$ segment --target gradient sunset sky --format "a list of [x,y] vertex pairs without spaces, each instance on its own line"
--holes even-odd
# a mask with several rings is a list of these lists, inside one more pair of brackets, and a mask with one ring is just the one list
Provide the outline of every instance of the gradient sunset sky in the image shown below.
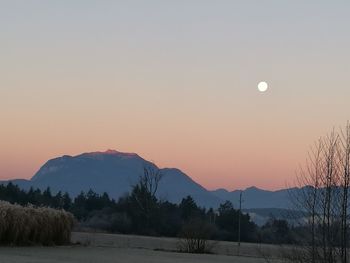
[[[350,117],[350,1],[204,1],[179,0],[139,1],[24,1],[7,0],[0,3],[0,179],[31,178],[44,162],[53,157],[114,149],[127,152],[135,152],[162,167],[177,167],[208,189],[225,188],[230,190],[254,186],[267,189],[279,189],[292,182],[298,165],[304,162],[308,148],[315,140],[335,127],[343,126]],[[262,80],[268,81],[269,89],[265,94],[257,91],[257,83]]]

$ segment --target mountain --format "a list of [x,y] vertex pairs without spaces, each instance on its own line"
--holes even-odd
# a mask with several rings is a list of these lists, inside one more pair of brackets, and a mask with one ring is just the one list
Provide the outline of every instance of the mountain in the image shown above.
[[[43,189],[50,187],[53,192],[63,191],[68,193],[72,196],[76,196],[82,191],[88,192],[91,189],[98,193],[106,192],[112,197],[116,199],[129,192],[143,174],[145,166],[152,166],[156,168],[155,164],[145,160],[135,153],[124,153],[112,150],[104,152],[98,152],[86,153],[76,156],[64,156],[50,160],[44,164],[34,176],[29,180],[12,180],[12,182],[22,188],[27,189],[31,187]],[[222,200],[192,180],[189,176],[177,169],[159,169],[163,175],[157,194],[158,198],[165,199],[171,202],[177,203],[181,202],[182,198],[191,195],[198,205],[208,207],[216,207],[220,204]]]
[[293,196],[302,189],[294,188],[285,189],[274,191],[263,190],[256,187],[250,187],[244,190],[236,190],[230,192],[224,189],[220,189],[210,192],[219,198],[223,200],[228,200],[232,202],[235,207],[239,207],[239,196],[242,191],[242,207],[247,208],[279,208],[284,209],[292,207],[291,200]]
[[[91,189],[98,193],[106,192],[113,198],[117,199],[130,191],[133,185],[135,185],[143,174],[145,166],[152,166],[158,169],[156,165],[144,159],[135,153],[124,153],[112,150],[102,152],[97,152],[85,153],[75,156],[69,156],[67,155],[47,161],[30,180],[19,179],[10,181],[24,189],[28,189],[31,187],[43,189],[50,187],[53,192],[63,191],[68,193],[73,197],[77,195],[82,191],[86,192]],[[301,190],[296,188],[286,189],[275,191],[268,191],[253,187],[248,188],[243,191],[237,190],[230,192],[224,189],[220,189],[213,191],[209,191],[194,181],[179,169],[171,168],[159,169],[163,175],[157,194],[160,199],[169,201],[175,203],[179,203],[186,195],[191,195],[199,206],[216,208],[227,199],[233,203],[235,208],[239,208],[239,196],[241,191],[242,193],[242,208],[246,209],[261,209],[254,212],[265,217],[267,212],[274,208],[285,209],[290,207],[290,197],[289,193],[295,193]],[[262,209],[271,209],[264,212]],[[5,181],[1,183],[6,183],[9,181]]]

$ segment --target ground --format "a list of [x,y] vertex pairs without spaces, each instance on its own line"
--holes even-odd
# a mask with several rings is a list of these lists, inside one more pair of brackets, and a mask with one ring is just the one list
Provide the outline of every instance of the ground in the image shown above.
[[191,263],[207,263],[211,262],[222,263],[226,262],[245,263],[261,263],[266,262],[263,258],[249,257],[243,257],[219,255],[199,255],[180,253],[157,251],[142,249],[131,249],[107,247],[88,247],[76,246],[74,247],[48,247],[41,248],[37,247],[9,248],[0,248],[0,262],[13,263],[56,263],[60,262],[71,263],[97,263],[101,262],[105,263],[120,262],[137,263],[135,262],[150,263]]
[[[193,254],[169,252],[170,251],[160,251],[159,249],[170,248],[176,245],[176,239],[113,235],[98,234],[74,233],[72,239],[75,242],[79,241],[82,244],[62,247],[0,247],[0,262],[13,263],[56,263],[60,262],[71,263],[90,263],[101,262],[105,263],[120,262],[137,263],[135,262],[150,263],[171,263],[175,262],[188,263],[224,262],[247,263],[259,263],[267,262],[262,254],[255,249],[260,248],[271,253],[275,247],[271,246],[262,247],[254,244],[242,244],[240,252],[241,256],[232,255],[237,252],[235,243],[223,242],[216,244],[216,254],[197,255]],[[277,263],[283,262],[277,259],[268,262],[272,262]]]

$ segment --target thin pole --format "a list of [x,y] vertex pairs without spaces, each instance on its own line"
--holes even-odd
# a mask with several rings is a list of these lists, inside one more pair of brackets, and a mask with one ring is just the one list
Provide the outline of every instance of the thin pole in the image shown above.
[[240,252],[241,238],[241,212],[242,196],[242,190],[240,193],[239,204],[239,208],[238,223],[238,256]]

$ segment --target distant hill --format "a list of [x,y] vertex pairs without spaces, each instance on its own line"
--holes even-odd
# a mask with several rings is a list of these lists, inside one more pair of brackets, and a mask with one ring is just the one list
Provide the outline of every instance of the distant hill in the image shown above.
[[[43,189],[50,187],[53,192],[63,191],[68,193],[73,197],[77,195],[82,191],[86,192],[91,189],[98,193],[106,192],[112,197],[116,199],[129,192],[132,187],[143,174],[143,167],[156,165],[144,159],[135,153],[124,153],[112,150],[104,152],[97,152],[85,153],[75,156],[64,156],[52,159],[46,162],[30,180],[16,179],[18,180],[10,180],[24,189],[28,189],[31,187]],[[160,183],[158,193],[158,198],[175,203],[179,203],[186,195],[191,195],[199,206],[217,208],[219,204],[227,200],[231,201],[237,209],[238,205],[240,190],[230,192],[224,189],[220,189],[213,191],[209,191],[194,181],[184,173],[178,169],[172,168],[160,169],[164,176]],[[242,207],[245,209],[257,208],[262,209],[281,208],[285,209],[289,207],[289,192],[299,191],[299,189],[287,189],[276,191],[272,191],[262,190],[255,187],[251,187],[243,190],[243,200]],[[6,183],[9,181],[5,181],[1,183]]]
[[239,196],[242,191],[242,206],[245,208],[283,208],[281,209],[292,208],[291,199],[300,189],[296,188],[292,188],[273,191],[263,190],[256,187],[251,187],[244,190],[236,190],[230,192],[224,189],[220,189],[213,191],[211,191],[214,195],[223,200],[229,200],[233,203],[235,207],[239,207]]

